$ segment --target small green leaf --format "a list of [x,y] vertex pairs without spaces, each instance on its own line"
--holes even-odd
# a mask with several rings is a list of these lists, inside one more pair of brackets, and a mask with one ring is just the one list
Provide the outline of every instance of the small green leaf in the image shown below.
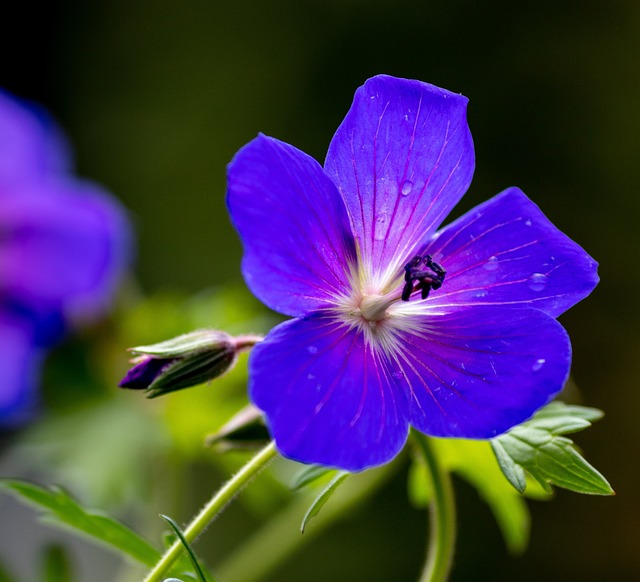
[[165,515],[161,515],[160,517],[167,521],[185,549],[197,575],[199,582],[215,582],[211,575],[205,576],[205,575],[194,552],[185,538],[176,522],[171,518]]
[[491,443],[492,448],[501,469],[507,479],[519,493],[524,493],[527,485],[525,473],[521,466],[517,465],[505,450],[501,443],[495,438]]
[[292,490],[299,490],[321,478],[327,475],[335,473],[335,469],[331,469],[321,465],[308,465],[295,475],[291,483],[290,488]]
[[[181,554],[175,561],[171,569],[171,574],[196,580],[196,575],[191,572],[192,566],[190,558],[187,554]],[[162,533],[163,547],[167,550],[176,543],[180,539],[171,531],[165,531]]]
[[604,412],[598,409],[591,407],[586,407],[578,405],[569,405],[559,401],[555,401],[550,403],[536,413],[535,418],[540,419],[565,417],[578,418],[586,420],[592,423],[603,418]]
[[85,509],[63,490],[56,488],[49,490],[30,483],[14,480],[0,480],[0,487],[11,493],[19,499],[41,511],[43,521],[55,526],[70,529],[110,548],[126,554],[151,568],[160,558],[160,553],[148,542],[133,531],[114,519],[100,512]]
[[316,516],[334,493],[338,487],[346,478],[350,473],[344,471],[340,471],[335,476],[320,493],[313,502],[306,513],[302,521],[300,529],[301,533],[304,533],[306,526],[311,519]]
[[511,484],[522,493],[527,485],[521,479],[525,471],[535,479],[546,491],[551,492],[553,485],[580,493],[602,495],[610,495],[615,494],[605,478],[579,454],[571,440],[561,435],[575,432],[590,426],[592,422],[602,417],[603,413],[596,409],[554,402],[541,410],[530,420],[493,439],[491,444],[501,469]]
[[44,550],[44,569],[43,582],[70,582],[73,580],[70,562],[67,554],[64,548],[59,545],[51,545]]

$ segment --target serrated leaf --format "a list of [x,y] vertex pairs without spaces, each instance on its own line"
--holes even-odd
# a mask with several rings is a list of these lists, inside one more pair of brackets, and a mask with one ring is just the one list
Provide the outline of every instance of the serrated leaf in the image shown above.
[[525,473],[521,466],[517,465],[508,454],[500,442],[500,441],[494,439],[491,443],[492,448],[498,462],[500,468],[507,479],[519,493],[524,493],[527,485]]
[[340,471],[336,475],[319,494],[307,511],[302,521],[300,528],[301,533],[304,533],[306,527],[309,521],[316,516],[331,497],[339,486],[347,477],[351,473]]
[[291,490],[299,490],[325,476],[336,472],[335,468],[334,470],[321,465],[306,465],[301,471],[296,474],[292,480],[290,487]]
[[520,491],[525,491],[522,482],[519,478],[519,471],[526,471],[549,493],[553,485],[584,494],[609,495],[615,494],[603,475],[592,466],[579,454],[571,440],[561,435],[572,433],[590,426],[592,422],[602,417],[602,412],[596,409],[555,402],[540,411],[530,420],[512,429],[508,432],[492,440],[492,446],[500,467],[511,484]]
[[592,423],[600,419],[604,416],[604,412],[598,409],[591,407],[587,407],[579,405],[569,405],[560,401],[555,401],[550,403],[536,413],[535,417],[539,419],[566,416],[573,418],[580,418],[588,421]]
[[120,553],[126,554],[145,565],[151,567],[160,559],[160,553],[148,542],[130,529],[114,519],[98,511],[86,510],[64,491],[58,488],[47,489],[27,482],[12,480],[0,480],[0,487],[13,494],[20,500],[34,507],[42,512],[42,518],[46,523],[71,530]]

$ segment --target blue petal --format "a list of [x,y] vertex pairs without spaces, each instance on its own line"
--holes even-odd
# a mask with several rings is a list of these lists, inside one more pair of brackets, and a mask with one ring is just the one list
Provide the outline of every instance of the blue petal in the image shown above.
[[4,234],[0,247],[0,290],[13,300],[39,310],[62,309],[66,314],[78,317],[90,316],[104,309],[130,259],[131,249],[129,226],[123,211],[116,201],[92,184],[75,180],[48,179],[13,186],[10,192],[2,197],[0,207],[0,230]]
[[598,283],[597,264],[582,248],[557,229],[531,201],[518,188],[511,188],[472,210],[442,230],[426,249],[447,271],[443,287],[430,296],[430,305],[505,305],[534,307],[556,317],[589,294]]
[[345,201],[365,268],[370,269],[374,278],[386,279],[391,274],[395,274],[427,241],[465,192],[471,180],[474,168],[474,150],[466,119],[467,98],[425,83],[377,75],[356,91],[353,105],[332,140],[325,163],[327,173],[337,186]]
[[395,390],[391,368],[365,344],[362,334],[325,317],[313,316],[308,318],[290,320],[273,329],[265,340],[253,349],[250,360],[250,392],[253,402],[266,413],[267,421],[278,448],[286,457],[306,463],[317,463],[354,471],[381,464],[393,458],[401,449],[406,440],[408,431],[408,410],[403,390]]
[[0,90],[0,184],[10,183],[16,180],[27,180],[38,179],[44,175],[68,169],[70,165],[70,154],[68,146],[62,133],[50,117],[38,107],[15,98],[6,91]]
[[24,423],[33,415],[37,404],[37,377],[43,353],[34,346],[33,326],[28,320],[15,316],[4,309],[0,309],[0,379],[0,429],[9,429]]
[[404,385],[411,402],[411,424],[425,433],[439,437],[491,438],[528,419],[541,407],[548,403],[562,388],[568,377],[571,359],[571,346],[566,332],[555,319],[541,311],[529,308],[520,309],[479,306],[442,313],[437,312],[413,318],[412,327],[406,326],[400,337],[404,350],[396,356],[404,378]]
[[294,147],[269,137],[259,136],[238,152],[228,168],[228,203],[233,223],[239,232],[244,244],[243,275],[252,292],[272,309],[288,315],[302,315],[331,304],[335,297],[348,293],[350,269],[355,261],[354,243],[344,205],[336,189],[317,162]]

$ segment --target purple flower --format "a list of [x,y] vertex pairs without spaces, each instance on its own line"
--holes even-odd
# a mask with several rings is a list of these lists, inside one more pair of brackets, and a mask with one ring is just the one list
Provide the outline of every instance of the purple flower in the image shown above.
[[251,290],[270,308],[295,318],[275,327],[250,355],[250,391],[253,402],[266,413],[268,425],[281,453],[295,460],[357,470],[384,463],[396,455],[406,441],[409,425],[434,437],[491,438],[525,420],[559,393],[568,376],[571,358],[569,337],[555,318],[590,293],[598,281],[596,264],[581,248],[553,226],[534,203],[515,187],[507,190],[439,230],[439,226],[466,191],[474,170],[474,150],[466,119],[467,98],[421,82],[380,76],[368,80],[356,93],[352,107],[331,142],[323,170],[315,160],[288,144],[260,135],[237,153],[228,170],[228,203],[232,219],[244,243],[243,275]]
[[0,91],[0,379],[0,428],[22,423],[35,405],[38,370],[43,353],[70,323],[99,315],[108,305],[130,256],[130,231],[124,212],[116,201],[96,185],[77,179],[70,174],[69,150],[61,133],[45,113]]

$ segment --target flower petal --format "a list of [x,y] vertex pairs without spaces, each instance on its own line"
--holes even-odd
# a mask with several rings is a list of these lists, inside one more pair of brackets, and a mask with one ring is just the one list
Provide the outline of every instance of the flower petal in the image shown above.
[[408,411],[404,391],[395,389],[389,367],[365,344],[363,334],[326,317],[312,316],[307,318],[290,320],[273,329],[265,340],[253,349],[250,361],[250,392],[253,402],[266,413],[268,424],[279,449],[285,456],[306,463],[317,463],[354,471],[381,464],[393,458],[402,448],[408,434]]
[[5,309],[0,309],[0,361],[0,377],[2,381],[0,387],[0,429],[10,429],[23,423],[34,413],[37,402],[37,375],[41,361],[42,355],[34,344],[33,327],[29,321],[15,316]]
[[43,180],[12,187],[11,194],[3,197],[0,206],[0,230],[4,237],[0,246],[0,290],[16,301],[38,309],[63,309],[67,314],[78,317],[93,315],[105,307],[130,258],[131,250],[129,226],[123,211],[117,202],[94,185],[77,180]]
[[467,189],[474,171],[474,154],[472,141],[466,120],[466,98],[425,83],[386,76],[378,76],[368,80],[356,93],[353,104],[330,144],[325,164],[326,171],[337,186],[345,201],[365,267],[370,269],[374,280],[389,281],[430,237]]
[[62,133],[50,117],[38,107],[15,98],[6,91],[0,90],[0,187],[15,180],[34,179],[50,172],[66,170],[70,165],[70,151]]
[[556,317],[589,294],[598,283],[597,264],[582,248],[557,229],[544,215],[536,205],[517,188],[511,188],[467,213],[441,231],[426,249],[447,271],[443,287],[430,296],[430,305],[472,304],[515,305],[534,307]]
[[571,349],[568,335],[556,320],[539,310],[528,308],[519,309],[479,306],[445,313],[415,316],[407,324],[399,339],[405,349],[396,356],[405,379],[405,388],[410,397],[411,425],[432,436],[471,438],[491,438],[528,419],[535,411],[549,402],[562,388],[568,376],[571,359]]
[[355,261],[355,249],[345,208],[336,189],[317,162],[294,147],[272,138],[261,135],[239,151],[230,164],[228,170],[228,204],[233,222],[244,244],[243,274],[248,285],[256,296],[273,309],[288,315],[302,315],[332,303],[335,297],[347,293],[350,270]]

